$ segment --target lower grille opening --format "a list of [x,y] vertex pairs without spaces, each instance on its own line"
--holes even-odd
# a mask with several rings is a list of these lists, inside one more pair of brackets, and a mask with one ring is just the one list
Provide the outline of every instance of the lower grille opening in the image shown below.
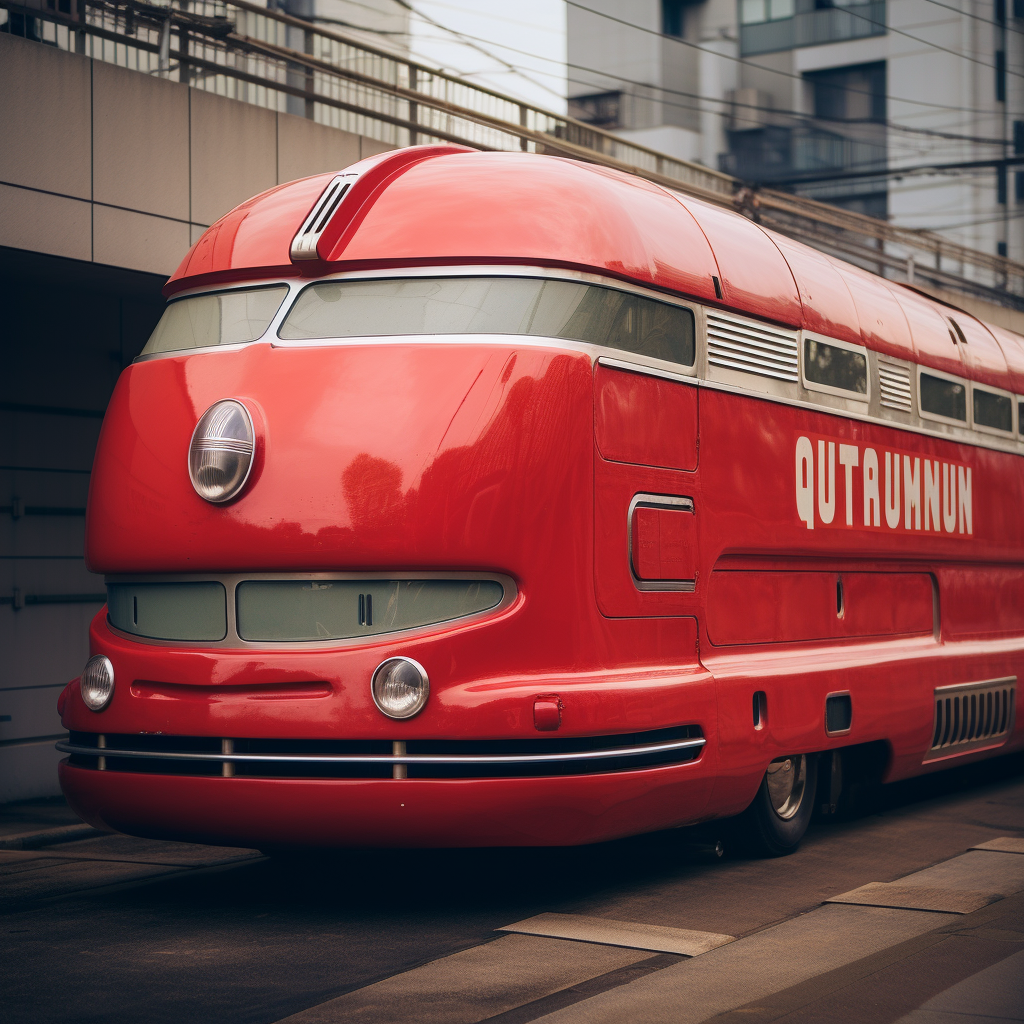
[[[482,741],[406,740],[404,753],[396,756],[392,741],[241,739],[118,734],[99,735],[75,732],[57,748],[69,753],[72,765],[87,768],[168,775],[253,777],[258,778],[343,779],[392,778],[397,765],[412,779],[452,779],[563,776],[625,771],[686,763],[699,758],[704,744],[702,729],[695,724],[666,729],[611,736]],[[224,742],[230,742],[230,753],[224,753]]]
[[1015,720],[1015,676],[1004,679],[941,687],[933,691],[935,701],[932,744],[925,759],[929,760],[1005,742],[1013,729]]

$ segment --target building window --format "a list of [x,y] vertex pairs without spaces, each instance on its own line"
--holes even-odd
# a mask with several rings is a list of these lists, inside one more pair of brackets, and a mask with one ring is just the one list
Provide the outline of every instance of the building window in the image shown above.
[[621,127],[622,103],[622,93],[617,91],[589,95],[570,97],[568,103],[569,116],[600,128],[612,129]]
[[867,121],[882,122],[886,121],[886,62],[874,63],[805,74],[805,79],[812,84],[814,97],[814,114],[816,118],[837,122],[847,121],[862,122]]
[[662,31],[664,35],[675,37],[683,37],[685,28],[685,4],[680,0],[662,0]]
[[997,50],[995,53],[995,97],[997,102],[1006,102],[1006,55],[1005,50]]
[[770,21],[775,21],[793,17],[795,13],[795,5],[794,0],[740,0],[740,16],[742,24],[758,24]]
[[1004,206],[1007,202],[1008,183],[1007,180],[1008,177],[1006,165],[1002,165],[997,168],[997,203]]
[[1015,199],[1017,203],[1024,202],[1024,172],[1018,170],[1015,174]]
[[997,244],[997,255],[1004,258],[1008,256],[1008,247],[1006,241],[998,241]]

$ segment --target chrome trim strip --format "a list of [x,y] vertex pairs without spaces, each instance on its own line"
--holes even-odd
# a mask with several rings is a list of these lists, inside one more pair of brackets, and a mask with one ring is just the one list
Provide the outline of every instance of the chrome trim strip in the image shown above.
[[[624,757],[638,757],[656,753],[703,748],[707,739],[700,737],[691,739],[629,747],[580,752],[528,755],[356,755],[311,755],[136,751],[106,748],[106,758],[127,758],[184,761],[325,764],[379,764],[383,765],[428,764],[438,765],[568,763]],[[66,753],[96,757],[99,748],[78,745],[62,740],[55,745],[57,750]]]
[[335,175],[318,198],[292,240],[289,252],[292,261],[318,260],[317,245],[320,237],[354,183],[360,177],[359,173],[346,172]]
[[[374,643],[378,644],[407,639],[427,633],[472,623],[501,614],[518,600],[519,590],[514,578],[502,573],[445,571],[355,572],[297,572],[112,574],[104,577],[104,583],[189,583],[216,582],[225,587],[227,608],[227,633],[224,639],[217,641],[174,640],[145,637],[119,629],[106,618],[105,627],[114,635],[133,642],[154,646],[199,649],[232,649],[274,651],[305,651],[344,648]],[[448,579],[464,581],[484,580],[497,582],[503,587],[503,597],[496,606],[482,611],[439,622],[391,632],[378,632],[350,638],[298,641],[248,641],[239,637],[237,630],[235,589],[240,583],[248,581],[369,580],[423,580]]]
[[689,376],[681,373],[664,370],[644,364],[636,363],[626,360],[602,355],[596,360],[599,365],[641,375],[654,377],[671,381],[691,384],[695,383],[693,376]]
[[637,493],[631,500],[627,513],[627,552],[629,572],[635,587],[639,590],[650,592],[675,592],[694,593],[696,588],[696,579],[688,580],[643,580],[636,576],[632,556],[632,522],[635,509],[639,507],[658,508],[672,508],[695,513],[694,501],[690,497]]

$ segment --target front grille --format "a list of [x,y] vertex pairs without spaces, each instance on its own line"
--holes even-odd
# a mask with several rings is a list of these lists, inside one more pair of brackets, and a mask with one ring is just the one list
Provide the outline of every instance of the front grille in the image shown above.
[[717,312],[707,312],[708,350],[710,365],[795,383],[798,381],[798,346],[796,332]]
[[893,409],[908,413],[912,411],[912,390],[909,370],[899,365],[886,363],[879,361],[878,368],[879,378],[880,404],[884,407]]
[[705,742],[700,726],[692,725],[616,736],[472,741],[410,740],[403,745],[387,740],[294,740],[99,734],[72,732],[68,740],[57,743],[57,749],[70,754],[72,765],[95,769],[176,775],[275,778],[390,778],[394,776],[413,778],[489,778],[563,776],[611,772],[680,764],[698,759]]
[[1006,740],[1013,729],[1015,717],[1015,676],[1004,679],[941,687],[934,690],[935,707],[932,745],[925,759],[930,760],[948,755],[1000,744]]

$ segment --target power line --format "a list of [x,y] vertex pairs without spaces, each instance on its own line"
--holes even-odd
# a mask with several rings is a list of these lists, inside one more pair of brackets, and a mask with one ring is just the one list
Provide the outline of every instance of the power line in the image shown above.
[[[667,94],[730,107],[741,107],[747,110],[785,115],[807,121],[822,122],[844,125],[869,124],[881,124],[893,130],[956,141],[970,142],[975,144],[1003,146],[1007,144],[1005,139],[964,135],[932,129],[920,128],[886,120],[828,118],[793,110],[727,100],[715,97],[652,85],[609,72],[520,50],[507,44],[464,34],[467,38],[497,46],[504,50],[552,63],[562,67],[598,75],[620,82],[653,90],[660,94]],[[658,100],[663,104],[691,111],[700,111],[701,107],[688,104],[679,104],[664,100]],[[594,87],[594,83],[574,78],[566,78],[573,84]],[[731,116],[731,110],[710,110],[718,116]],[[957,111],[963,108],[946,108]]]
[[770,179],[766,184],[779,185],[791,185],[811,183],[820,183],[858,179],[877,179],[909,176],[920,173],[943,173],[951,171],[1019,166],[1024,165],[1024,154],[1005,158],[945,163],[932,163],[903,167],[887,168],[874,170],[842,171],[809,174]]
[[948,4],[942,3],[938,0],[928,0],[928,2],[958,14],[996,27],[1015,34],[1023,34],[1020,30],[1012,28],[1006,23],[1002,23],[985,17],[966,10],[961,10]]
[[[567,5],[596,16],[604,18],[626,27],[672,41],[695,50],[755,69],[799,81],[805,81],[802,75],[765,66],[744,58],[720,52],[675,36],[667,36],[662,33],[588,7],[574,0],[563,0]],[[888,100],[936,109],[993,115],[993,111],[981,109],[949,106],[887,95]],[[849,93],[872,96],[867,90],[847,89]]]
[[471,48],[495,61],[530,84],[545,91],[561,100],[565,98],[561,94],[547,85],[537,81],[524,73],[513,65],[477,44],[475,40],[458,31],[444,25],[429,15],[417,10],[406,0],[392,0],[392,2],[405,9],[414,15],[458,39]]

